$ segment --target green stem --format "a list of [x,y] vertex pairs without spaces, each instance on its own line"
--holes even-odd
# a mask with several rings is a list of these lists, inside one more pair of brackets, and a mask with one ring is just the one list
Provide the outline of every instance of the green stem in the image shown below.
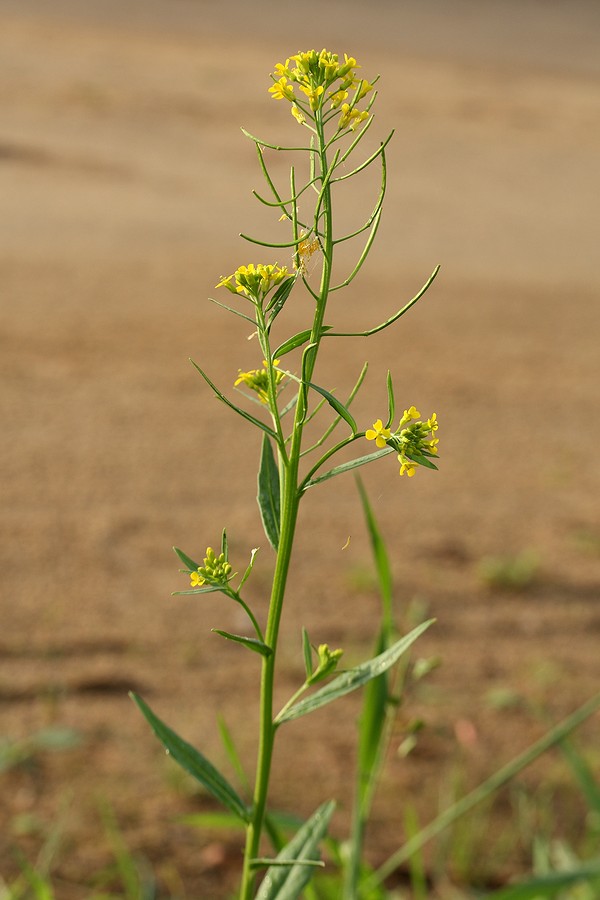
[[288,466],[284,471],[284,482],[280,540],[275,568],[265,642],[274,651],[269,657],[263,658],[260,691],[260,732],[252,820],[247,830],[240,900],[250,900],[254,892],[255,874],[250,862],[258,857],[269,783],[275,733],[275,726],[273,722],[273,695],[277,641],[286,583],[294,537],[298,509],[297,474],[298,460],[291,457]]
[[[255,886],[255,870],[251,867],[252,860],[258,857],[266,807],[276,727],[273,718],[273,698],[277,644],[286,585],[295,534],[300,496],[298,488],[298,477],[303,428],[306,418],[306,405],[303,399],[304,393],[302,385],[299,389],[289,454],[287,460],[280,454],[281,477],[281,528],[264,642],[273,650],[271,655],[262,659],[260,695],[260,731],[251,823],[247,827],[240,900],[251,900]],[[323,265],[319,295],[314,316],[310,341],[316,348],[306,366],[306,381],[311,379],[322,334],[322,328],[330,285],[333,249],[331,196],[323,125],[319,111],[316,116],[322,189],[319,200],[324,221],[323,246]]]
[[286,459],[285,440],[283,434],[280,416],[277,403],[277,389],[273,367],[271,360],[271,351],[268,331],[263,310],[257,303],[256,310],[256,320],[258,337],[264,355],[267,372],[268,382],[269,407],[274,427],[277,437],[277,442],[280,454]]

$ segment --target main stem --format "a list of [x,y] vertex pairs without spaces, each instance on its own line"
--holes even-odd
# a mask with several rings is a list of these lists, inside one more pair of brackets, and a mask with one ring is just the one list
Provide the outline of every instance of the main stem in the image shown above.
[[[306,414],[305,403],[301,402],[303,387],[299,389],[289,455],[286,462],[280,455],[281,499],[281,519],[280,536],[264,641],[272,650],[271,656],[262,658],[260,693],[260,718],[256,776],[251,821],[247,827],[240,900],[251,900],[254,894],[256,876],[251,862],[258,857],[267,801],[276,728],[273,719],[273,696],[277,643],[286,585],[295,534],[300,497],[298,489],[298,475],[304,422]],[[316,348],[307,367],[307,381],[312,378],[321,338],[324,315],[330,286],[333,248],[331,197],[330,186],[326,185],[322,198],[323,216],[323,264],[319,296],[312,325],[310,341]],[[322,181],[328,171],[323,124],[319,110],[317,115],[318,150]]]

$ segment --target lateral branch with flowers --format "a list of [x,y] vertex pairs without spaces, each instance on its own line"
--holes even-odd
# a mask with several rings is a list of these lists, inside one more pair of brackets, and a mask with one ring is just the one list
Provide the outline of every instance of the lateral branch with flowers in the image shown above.
[[[233,571],[225,529],[218,550],[208,547],[201,563],[176,549],[191,585],[180,594],[222,593],[240,605],[248,618],[249,633],[240,635],[218,630],[219,634],[260,656],[259,727],[254,785],[249,793],[234,787],[201,752],[176,735],[136,694],[133,698],[174,760],[195,777],[244,829],[246,834],[239,898],[269,900],[298,897],[319,865],[319,844],[326,832],[335,804],[325,801],[286,844],[267,803],[275,738],[280,727],[370,682],[379,683],[431,623],[427,621],[403,636],[383,641],[373,659],[335,674],[342,652],[323,643],[313,646],[305,629],[301,638],[305,678],[281,710],[273,708],[278,640],[300,502],[311,488],[395,452],[402,474],[412,477],[419,466],[435,470],[438,446],[436,413],[423,420],[414,405],[406,407],[394,431],[395,405],[392,374],[387,375],[387,414],[362,431],[350,409],[368,371],[365,363],[345,401],[313,379],[318,357],[332,338],[371,336],[395,324],[423,295],[437,274],[437,268],[415,296],[386,319],[359,332],[335,330],[325,323],[326,310],[335,293],[353,282],[368,256],[380,222],[386,189],[386,148],[392,133],[354,163],[372,125],[376,78],[371,82],[360,76],[356,59],[323,50],[298,53],[275,67],[269,92],[274,100],[286,102],[307,140],[289,149],[243,132],[254,144],[268,196],[253,192],[259,201],[276,213],[289,235],[274,242],[242,234],[251,243],[274,251],[275,260],[243,264],[216,284],[235,295],[232,306],[213,301],[249,323],[260,347],[260,368],[232,371],[232,383],[245,397],[238,402],[222,391],[199,365],[194,365],[216,397],[261,434],[258,502],[265,534],[275,554],[268,610],[252,610],[241,594],[253,570],[257,549],[253,549],[242,576]],[[334,225],[334,200],[338,185],[360,174],[376,164],[382,174],[377,199],[361,226],[339,231]],[[356,827],[345,878],[344,898],[359,898],[361,829]],[[271,154],[293,153],[288,186],[278,186],[267,165]],[[360,242],[350,271],[339,273],[334,261],[337,245],[352,240]],[[286,304],[304,302],[309,317],[303,329],[286,331]],[[299,162],[306,167],[301,184],[297,176]],[[348,447],[360,448],[365,448],[349,460]],[[230,753],[234,738],[228,734],[226,741]],[[328,684],[312,690],[326,678]]]

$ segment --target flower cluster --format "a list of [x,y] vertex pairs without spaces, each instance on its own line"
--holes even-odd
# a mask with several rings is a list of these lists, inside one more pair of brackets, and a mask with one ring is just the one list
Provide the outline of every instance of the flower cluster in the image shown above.
[[414,476],[418,464],[430,468],[438,468],[431,461],[431,457],[437,456],[439,439],[434,436],[439,427],[436,412],[426,421],[420,421],[421,413],[412,405],[408,410],[405,410],[396,431],[392,433],[390,428],[384,426],[381,418],[375,421],[372,428],[365,432],[366,440],[374,440],[378,448],[391,447],[398,452],[398,460],[401,464],[400,475]]
[[[275,100],[287,100],[292,104],[291,113],[301,125],[305,122],[307,116],[314,120],[316,112],[321,110],[328,101],[332,110],[340,109],[341,114],[338,124],[338,130],[349,128],[354,131],[370,114],[366,111],[357,110],[356,105],[374,86],[367,81],[356,76],[356,69],[360,68],[355,59],[344,54],[344,63],[339,61],[338,55],[324,49],[319,53],[314,50],[299,53],[286,60],[285,64],[278,63],[272,76],[274,83],[269,90]],[[294,89],[296,85],[306,98],[297,97]],[[350,89],[355,90],[355,96],[347,103]]]
[[241,266],[231,275],[223,277],[216,287],[226,287],[230,292],[243,294],[254,303],[260,303],[273,288],[281,283],[289,274],[285,266],[257,264],[250,263],[246,266]]
[[205,584],[216,585],[226,585],[232,576],[232,567],[227,560],[224,551],[217,556],[212,548],[208,547],[206,551],[206,555],[202,566],[198,567],[197,572],[190,572],[191,587],[198,587]]
[[[234,383],[234,387],[243,383],[249,388],[257,393],[261,402],[267,404],[268,400],[269,374],[268,375],[267,361],[263,359],[263,368],[244,372],[238,370],[238,377]],[[279,385],[282,380],[285,376],[284,372],[274,371],[274,376],[275,386]],[[278,367],[280,360],[278,359],[273,359],[273,365]]]

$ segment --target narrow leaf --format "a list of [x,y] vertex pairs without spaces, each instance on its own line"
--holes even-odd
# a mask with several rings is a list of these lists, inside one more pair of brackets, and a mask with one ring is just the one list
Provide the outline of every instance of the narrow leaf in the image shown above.
[[307,345],[304,350],[302,356],[302,368],[301,370],[302,374],[301,383],[304,390],[304,394],[306,397],[306,390],[309,379],[309,372],[311,375],[314,364],[314,359],[318,349],[317,343],[313,342]]
[[304,626],[302,629],[302,642],[303,654],[306,676],[307,680],[311,676],[313,668],[312,657],[312,650],[308,633]]
[[209,585],[198,588],[193,588],[182,590],[172,592],[172,596],[189,595],[215,593],[222,593],[228,596],[232,597],[231,590],[227,585],[215,585],[207,584]]
[[222,532],[221,543],[221,551],[224,555],[226,560],[228,558],[228,542],[227,535],[225,527]]
[[391,424],[394,417],[395,405],[393,385],[391,373],[388,369],[387,376],[388,407],[388,416],[387,423],[385,427],[389,428]]
[[272,655],[272,649],[262,642],[254,638],[234,634],[214,627],[211,631],[218,634],[227,639],[241,644],[265,657]]
[[216,386],[204,371],[192,360],[189,360],[192,364],[211,388],[215,394],[222,402],[241,416],[259,428],[272,437],[276,438],[275,432],[267,424],[248,413],[229,400]]
[[354,435],[358,430],[357,424],[354,418],[344,404],[340,401],[331,393],[325,389],[311,382],[307,382],[308,386],[323,396],[336,413],[347,422],[351,429]]
[[275,359],[283,356],[307,342],[310,338],[312,333],[310,329],[298,333],[285,341],[274,351],[273,356]]
[[249,322],[252,326],[256,327],[256,321],[250,317],[242,313],[238,310],[212,298],[209,297],[208,300],[218,306]]
[[263,438],[260,466],[258,477],[258,493],[257,498],[262,521],[265,533],[272,547],[277,551],[279,543],[280,527],[280,490],[279,473],[272,449],[271,443],[265,434]]
[[[285,865],[270,866],[261,884],[255,900],[297,900],[301,892],[312,876],[313,872],[313,865],[306,865],[319,859],[318,845],[326,833],[335,805],[332,800],[321,805],[277,856],[277,862]],[[286,866],[290,861],[295,863],[290,866]]]
[[294,275],[284,280],[272,297],[266,307],[265,312],[270,313],[268,320],[268,327],[270,328],[274,320],[283,308],[290,294],[296,280],[296,276]]
[[190,572],[197,572],[200,565],[195,562],[183,552],[183,551],[176,547],[173,548],[175,552],[186,567]]
[[250,821],[250,817],[243,801],[224,777],[199,751],[180,737],[158,717],[153,712],[140,696],[130,691],[130,697],[134,701],[169,754],[180,766],[205,787],[208,792],[239,818],[246,823]]
[[278,725],[310,713],[360,687],[389,669],[408,649],[421,634],[435,621],[431,619],[418,626],[387,650],[375,657],[343,673],[319,690],[308,697],[302,699],[285,711],[280,717],[276,717],[275,721]]
[[360,467],[389,454],[396,451],[390,447],[385,448],[336,466],[322,474],[311,478],[304,486],[305,489],[328,480],[336,476]]

